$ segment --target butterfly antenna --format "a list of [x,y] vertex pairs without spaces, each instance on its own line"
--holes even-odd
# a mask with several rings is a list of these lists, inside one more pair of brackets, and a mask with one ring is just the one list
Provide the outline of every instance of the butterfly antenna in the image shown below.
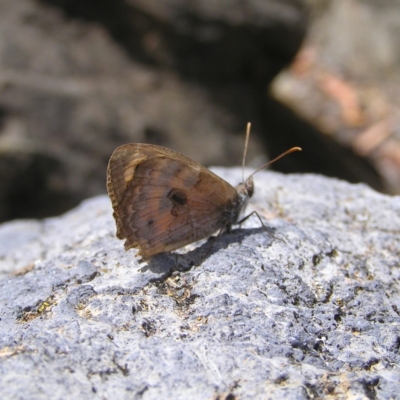
[[242,182],[244,182],[244,171],[246,158],[248,147],[250,133],[251,127],[251,122],[249,122],[247,123],[246,134],[245,145],[244,150],[242,164]]
[[301,151],[303,150],[299,147],[293,147],[272,160],[268,162],[259,168],[248,177],[247,180],[249,179],[258,172],[263,169],[270,165],[289,154],[293,153],[294,152]]

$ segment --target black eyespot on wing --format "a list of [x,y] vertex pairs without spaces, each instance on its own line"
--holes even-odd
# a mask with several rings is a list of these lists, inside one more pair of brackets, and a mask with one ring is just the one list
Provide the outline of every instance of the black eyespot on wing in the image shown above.
[[182,191],[178,189],[172,189],[167,196],[174,204],[174,205],[181,206],[185,205],[187,203],[187,199],[186,194]]
[[171,214],[175,217],[176,217],[184,212],[187,209],[182,207],[187,203],[187,198],[186,194],[182,191],[178,189],[174,188],[168,193],[167,198],[169,198],[173,205],[172,209],[171,210]]

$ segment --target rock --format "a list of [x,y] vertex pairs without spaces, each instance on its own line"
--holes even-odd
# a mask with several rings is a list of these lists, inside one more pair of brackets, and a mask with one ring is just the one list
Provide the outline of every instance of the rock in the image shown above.
[[[333,0],[317,1],[309,0],[311,17],[307,34],[300,50],[290,68],[280,73],[274,80],[271,86],[273,97],[290,109],[303,120],[311,124],[353,154],[353,158],[360,158],[369,163],[379,174],[381,183],[366,171],[352,171],[364,181],[380,190],[395,194],[400,194],[400,137],[398,129],[400,121],[400,93],[399,89],[400,77],[399,63],[400,57],[398,21],[400,17],[400,9],[397,0],[382,2],[355,0],[350,2],[346,0]],[[348,157],[344,154],[343,166],[348,165]],[[324,149],[324,154],[328,153],[329,149]],[[320,137],[315,148],[321,148],[318,144]]]
[[[40,221],[15,221],[0,225],[0,397],[10,399],[22,397],[39,399],[94,398],[252,399],[257,398],[286,399],[331,398],[394,398],[398,395],[400,326],[400,240],[400,198],[381,195],[364,185],[356,185],[315,175],[285,175],[261,171],[255,176],[256,192],[248,211],[257,210],[269,232],[264,230],[255,216],[230,233],[185,247],[174,254],[162,254],[147,262],[140,262],[133,251],[125,252],[121,241],[116,238],[109,199],[103,195],[86,201],[77,208],[59,217]],[[240,180],[241,169],[215,169],[217,173],[234,184]]]

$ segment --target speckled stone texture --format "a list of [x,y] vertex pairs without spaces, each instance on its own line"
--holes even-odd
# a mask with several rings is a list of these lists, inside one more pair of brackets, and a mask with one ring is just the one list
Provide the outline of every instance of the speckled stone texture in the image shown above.
[[[148,262],[139,262],[133,250],[125,252],[121,241],[116,238],[109,199],[104,196],[91,199],[61,217],[40,221],[17,221],[0,225],[0,398],[7,399],[305,399],[313,398],[399,399],[400,365],[400,198],[381,195],[364,186],[312,175],[284,175],[261,171],[256,177],[256,193],[249,207],[258,211],[269,233],[264,230],[255,216],[248,219],[242,227],[215,239],[188,246],[173,254],[160,255]],[[215,169],[218,173],[234,184],[242,177],[240,169]]]

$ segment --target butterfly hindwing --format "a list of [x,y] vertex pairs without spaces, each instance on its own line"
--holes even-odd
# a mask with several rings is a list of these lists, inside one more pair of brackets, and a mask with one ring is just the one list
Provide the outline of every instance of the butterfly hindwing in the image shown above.
[[237,208],[237,192],[233,187],[201,165],[171,150],[159,146],[144,144],[127,144],[116,149],[109,161],[107,187],[113,205],[117,228],[117,236],[121,239],[125,239],[125,249],[138,247],[142,256],[146,258],[161,252],[171,251],[208,236],[230,223],[232,210]]

